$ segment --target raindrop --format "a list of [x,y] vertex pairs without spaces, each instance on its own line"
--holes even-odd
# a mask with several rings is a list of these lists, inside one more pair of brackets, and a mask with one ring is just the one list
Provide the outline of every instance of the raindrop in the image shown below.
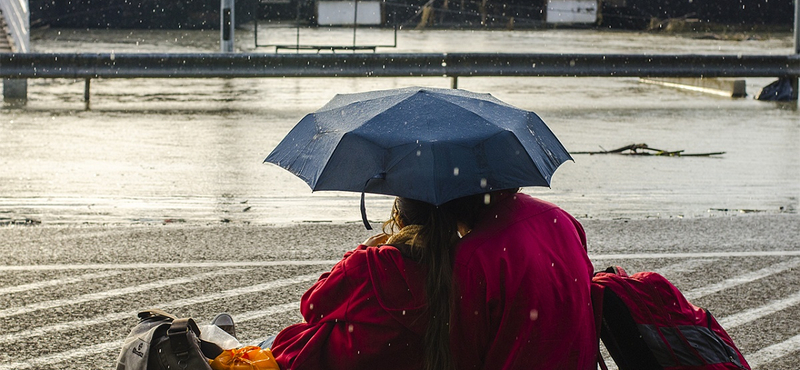
[[312,310],[314,309],[314,304],[312,303],[309,304],[309,309]]
[[575,64],[575,60],[570,60],[569,64],[570,64],[571,67],[574,67],[576,63]]
[[404,309],[402,312],[403,317],[404,316],[406,315],[406,311]]
[[557,223],[557,219],[554,219],[554,224]]
[[554,267],[554,263],[551,263],[551,267]]
[[481,188],[486,188],[487,184],[487,180],[486,178],[482,178],[480,181],[480,184]]
[[531,321],[536,321],[538,318],[538,314],[539,316],[538,310],[534,309],[533,308],[530,312],[529,316]]
[[421,152],[422,151],[418,150],[417,149],[416,154],[418,157],[421,156]]
[[532,66],[532,68],[535,68],[536,67],[536,63],[533,63]]
[[485,194],[484,197],[484,203],[485,205],[489,205],[491,201],[491,195],[489,194]]
[[351,323],[348,327],[348,332],[352,333],[354,331],[354,327]]
[[459,174],[459,169],[458,167],[454,167],[453,171],[453,175],[456,176],[460,175]]
[[503,249],[504,253],[507,249],[505,246]]
[[479,315],[479,313],[476,309],[476,311],[474,311],[474,315],[477,315],[475,316]]

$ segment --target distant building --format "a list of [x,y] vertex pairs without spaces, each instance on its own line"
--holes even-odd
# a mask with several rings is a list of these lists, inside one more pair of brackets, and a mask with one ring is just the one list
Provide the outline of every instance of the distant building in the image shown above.
[[[449,28],[514,28],[538,27],[551,23],[563,23],[579,25],[599,25],[604,27],[642,29],[648,27],[654,20],[679,19],[683,18],[712,23],[744,25],[792,25],[794,15],[793,0],[434,0],[430,3],[426,0],[360,0],[380,3],[383,25],[440,27]],[[173,1],[147,0],[138,1],[120,0],[93,1],[87,0],[54,1],[49,0],[30,0],[31,27],[42,26],[85,28],[166,28],[209,29],[218,28],[220,0],[195,0]],[[345,0],[236,0],[235,20],[239,24],[250,22],[256,18],[268,20],[298,20],[305,24],[316,25],[321,2],[353,2]],[[323,6],[322,9],[342,9],[348,6]]]
[[[435,0],[429,4],[427,0],[397,0],[385,1],[381,1],[387,25],[417,25],[421,23],[433,27],[462,27],[466,28],[487,27],[538,27],[560,18],[564,23],[573,18],[576,24],[595,24],[617,28],[643,29],[649,26],[653,20],[682,19],[693,19],[703,22],[742,25],[791,25],[793,21],[793,0]],[[274,19],[298,19],[314,25],[319,2],[340,0],[260,0],[261,18]],[[554,10],[568,10],[575,14],[561,14],[557,17],[551,14]],[[594,22],[586,22],[587,17],[595,16]]]
[[653,19],[661,20],[672,19],[695,19],[703,22],[734,25],[784,25],[791,26],[794,21],[794,9],[793,0],[600,0],[602,23],[611,27],[634,28],[646,28]]
[[[134,1],[130,0],[107,0],[103,1],[81,0],[58,1],[46,0],[29,0],[31,27],[44,26],[71,28],[104,28],[127,29],[145,28],[182,29],[209,29],[220,28],[220,0],[193,0],[171,1],[149,0]],[[258,0],[235,0],[235,20],[237,24],[253,21]]]

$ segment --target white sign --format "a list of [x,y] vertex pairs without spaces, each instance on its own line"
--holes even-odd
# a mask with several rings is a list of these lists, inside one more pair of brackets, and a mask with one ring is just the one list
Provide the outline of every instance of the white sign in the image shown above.
[[[381,2],[377,1],[358,1],[356,7],[356,1],[319,1],[317,4],[317,20],[319,25],[329,26],[332,25],[354,25],[354,17],[358,25],[378,25],[382,24]],[[357,9],[357,17],[355,13]]]

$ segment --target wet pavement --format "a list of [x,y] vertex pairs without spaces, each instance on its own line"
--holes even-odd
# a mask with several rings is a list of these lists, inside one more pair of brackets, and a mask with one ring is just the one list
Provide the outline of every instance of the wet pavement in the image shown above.
[[[281,227],[229,224],[209,226],[195,225],[83,226],[74,227],[18,226],[0,228],[0,336],[0,369],[112,369],[121,341],[135,322],[136,311],[157,306],[180,316],[190,316],[207,323],[219,311],[233,314],[241,342],[252,343],[299,320],[299,298],[321,272],[325,271],[348,250],[370,234],[359,224],[310,224]],[[694,303],[709,309],[726,328],[756,369],[795,369],[800,357],[800,241],[800,218],[796,215],[745,215],[734,217],[659,220],[582,220],[590,241],[590,255],[597,268],[618,264],[631,272],[649,270],[661,272],[676,284]]]

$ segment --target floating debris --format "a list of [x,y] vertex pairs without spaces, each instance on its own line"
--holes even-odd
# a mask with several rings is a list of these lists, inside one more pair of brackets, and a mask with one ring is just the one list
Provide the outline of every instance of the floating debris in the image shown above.
[[0,226],[10,226],[15,225],[30,226],[39,225],[42,223],[41,220],[30,218],[13,219],[11,218],[0,218]]
[[570,152],[570,154],[587,154],[591,155],[600,154],[615,154],[628,155],[651,156],[666,156],[675,157],[684,156],[682,157],[691,156],[712,156],[725,154],[725,152],[692,153],[684,153],[684,150],[671,151],[667,150],[652,148],[643,142],[639,144],[631,144],[612,150],[590,151]]
[[720,212],[724,212],[745,213],[757,213],[768,212],[767,210],[753,209],[739,209],[717,208],[709,208],[709,212],[713,211]]

